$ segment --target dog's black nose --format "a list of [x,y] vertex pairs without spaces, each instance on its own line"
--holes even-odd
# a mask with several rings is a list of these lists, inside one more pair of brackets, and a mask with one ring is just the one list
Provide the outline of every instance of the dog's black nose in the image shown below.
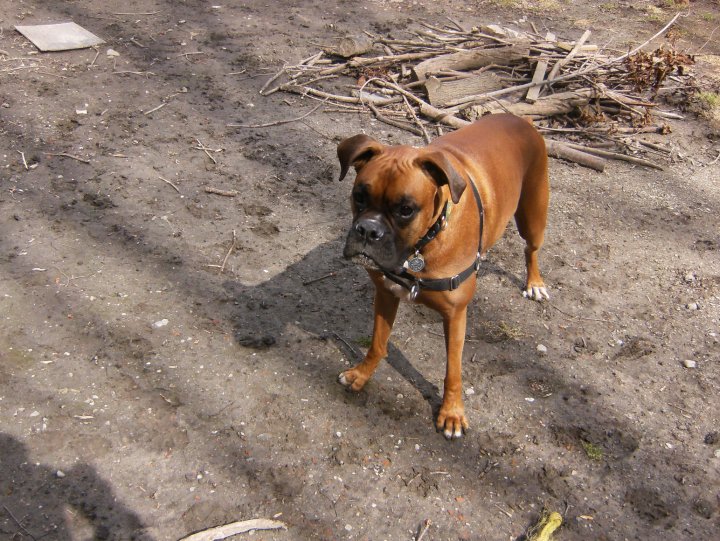
[[385,228],[379,220],[374,218],[366,218],[357,221],[354,227],[356,234],[366,242],[376,242],[382,239],[386,232]]

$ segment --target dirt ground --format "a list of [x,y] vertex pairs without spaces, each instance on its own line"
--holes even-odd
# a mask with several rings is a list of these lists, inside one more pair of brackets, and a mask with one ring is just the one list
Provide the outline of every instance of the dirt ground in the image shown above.
[[[335,380],[366,346],[371,328],[372,289],[365,273],[340,257],[349,215],[350,181],[338,182],[335,148],[341,138],[363,131],[384,141],[420,144],[417,138],[373,121],[369,115],[317,112],[300,121],[258,129],[228,128],[227,123],[265,123],[298,117],[317,103],[281,93],[261,98],[257,89],[286,62],[298,62],[335,38],[365,31],[403,36],[420,21],[529,25],[573,39],[590,27],[593,42],[623,49],[652,35],[687,2],[445,1],[230,2],[190,0],[0,2],[0,540],[173,539],[235,520],[276,517],[288,530],[244,535],[251,539],[466,540],[520,540],[545,510],[563,513],[562,540],[711,540],[720,532],[720,273],[718,223],[720,208],[720,138],[711,125],[690,113],[666,135],[647,138],[674,150],[663,172],[612,161],[602,174],[552,159],[550,221],[540,262],[553,299],[540,305],[521,298],[522,244],[513,228],[489,254],[469,316],[464,368],[466,409],[472,430],[459,442],[447,442],[432,427],[445,376],[442,325],[437,315],[417,306],[401,306],[389,357],[363,392],[350,395]],[[13,25],[73,20],[107,41],[96,50],[38,54]],[[719,2],[693,1],[679,24],[680,48],[719,55]],[[205,192],[205,187],[238,191],[235,198]]]

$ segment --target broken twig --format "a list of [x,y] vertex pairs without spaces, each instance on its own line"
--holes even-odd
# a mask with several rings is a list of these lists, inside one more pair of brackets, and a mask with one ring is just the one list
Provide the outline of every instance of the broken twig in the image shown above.
[[219,270],[218,274],[222,274],[224,271],[227,261],[235,247],[236,241],[236,232],[234,229],[232,232],[232,242],[230,247],[225,257]]
[[91,162],[89,160],[76,156],[66,153],[45,153],[46,155],[58,157],[67,157],[86,164],[90,164]]
[[272,122],[260,124],[227,124],[227,127],[246,128],[262,128],[280,125],[299,121],[304,119],[312,114],[320,108],[323,104],[321,103],[308,112],[304,114],[299,117],[291,119]]
[[286,529],[286,525],[282,522],[273,520],[263,519],[254,519],[245,521],[229,523],[225,525],[205,530],[180,539],[179,541],[216,541],[224,539],[231,536],[256,530],[269,530]]
[[161,176],[158,176],[159,179],[173,187],[177,193],[181,194],[180,190],[179,189],[174,183],[169,180],[166,179]]
[[229,191],[227,190],[223,190],[211,187],[205,187],[204,190],[207,193],[219,195],[227,197],[234,197],[238,195],[238,192],[233,190]]

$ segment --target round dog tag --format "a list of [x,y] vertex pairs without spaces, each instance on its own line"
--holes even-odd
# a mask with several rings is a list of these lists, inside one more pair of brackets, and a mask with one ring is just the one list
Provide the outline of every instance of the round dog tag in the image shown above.
[[425,266],[425,261],[422,255],[418,252],[417,252],[407,260],[407,265],[409,270],[413,272],[419,272],[423,270]]

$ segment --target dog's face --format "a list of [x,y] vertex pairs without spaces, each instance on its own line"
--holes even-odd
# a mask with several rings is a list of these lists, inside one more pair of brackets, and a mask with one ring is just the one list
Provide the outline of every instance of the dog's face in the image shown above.
[[385,146],[365,135],[357,135],[341,142],[338,148],[338,156],[341,166],[340,181],[344,178],[350,166],[354,166],[357,173],[351,196],[353,219],[344,250],[344,256],[365,266],[398,273],[406,260],[414,251],[414,246],[434,222],[446,200],[448,191],[454,203],[458,203],[467,182],[460,176],[442,151],[401,146]]

